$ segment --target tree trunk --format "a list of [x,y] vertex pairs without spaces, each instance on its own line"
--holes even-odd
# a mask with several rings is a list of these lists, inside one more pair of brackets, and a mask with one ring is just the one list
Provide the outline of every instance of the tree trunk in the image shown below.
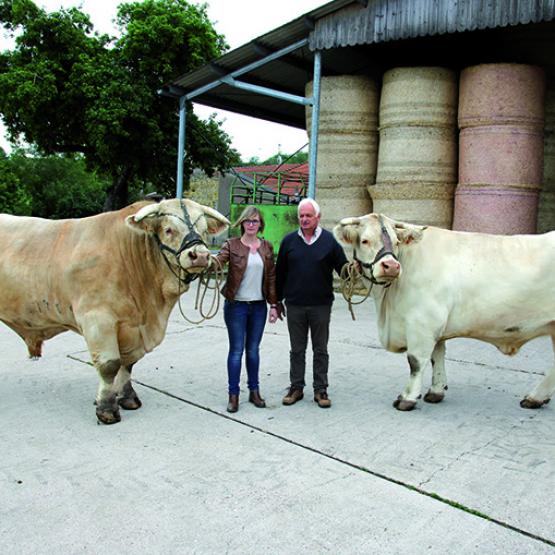
[[127,205],[129,201],[128,197],[129,189],[129,185],[133,172],[131,167],[125,167],[120,175],[116,177],[114,177],[112,186],[108,189],[106,198],[103,209],[105,211],[117,210]]

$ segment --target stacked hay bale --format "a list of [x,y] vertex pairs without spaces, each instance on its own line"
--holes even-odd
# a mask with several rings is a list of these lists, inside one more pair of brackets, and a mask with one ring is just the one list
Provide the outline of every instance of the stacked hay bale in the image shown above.
[[542,182],[545,78],[542,68],[523,64],[483,64],[467,68],[461,73],[459,109],[458,117],[460,130],[459,145],[459,184],[456,191],[453,229],[475,231],[501,234],[534,233],[536,229],[538,198]]
[[448,69],[436,67],[401,67],[387,71],[384,76],[379,111],[379,151],[376,184],[368,187],[375,211],[383,213],[392,218],[407,222],[451,228],[453,196],[457,180],[457,133],[456,124],[457,102],[457,81],[455,72]]
[[[335,76],[321,78],[319,139],[317,163],[316,198],[322,209],[321,225],[330,230],[342,217],[363,215],[372,211],[371,200],[367,191],[367,186],[375,181],[377,153],[377,127],[378,87],[372,79],[364,76]],[[311,127],[312,107],[306,107],[306,124],[309,135]],[[306,96],[312,96],[313,84],[309,82],[306,88]]]
[[537,230],[539,234],[555,229],[555,80],[549,80],[547,84],[545,108],[544,147],[543,184],[539,197]]

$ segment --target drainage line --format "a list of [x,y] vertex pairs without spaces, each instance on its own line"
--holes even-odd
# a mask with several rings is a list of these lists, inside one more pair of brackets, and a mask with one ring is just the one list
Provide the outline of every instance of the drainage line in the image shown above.
[[555,547],[555,542],[494,518],[437,494],[433,493],[372,470],[362,466],[326,453],[283,436],[237,419],[210,408],[178,396],[166,391],[134,379],[133,382],[197,408],[232,421],[251,429],[278,439],[352,468],[394,484],[401,486],[411,491],[415,492],[472,515],[488,521],[515,532],[553,547]]

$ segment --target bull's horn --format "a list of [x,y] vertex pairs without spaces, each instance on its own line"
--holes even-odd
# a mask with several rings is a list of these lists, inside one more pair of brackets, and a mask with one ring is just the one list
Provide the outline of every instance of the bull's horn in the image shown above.
[[151,217],[157,214],[159,210],[159,204],[149,204],[138,211],[133,217],[135,222],[139,222],[147,217]]
[[361,219],[358,217],[347,217],[349,218],[344,218],[340,220],[339,225],[343,226],[352,225],[359,225]]
[[209,207],[202,205],[201,206],[201,207],[205,214],[219,221],[224,224],[229,226],[230,225],[230,221],[218,211]]

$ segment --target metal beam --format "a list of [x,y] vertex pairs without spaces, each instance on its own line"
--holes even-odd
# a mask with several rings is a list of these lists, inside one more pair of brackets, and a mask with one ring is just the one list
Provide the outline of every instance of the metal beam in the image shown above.
[[311,100],[312,105],[311,124],[311,130],[309,150],[309,176],[308,197],[314,199],[316,190],[316,175],[319,125],[320,107],[320,94],[321,72],[321,51],[314,51],[314,58],[313,94]]
[[[312,71],[312,64],[308,63],[300,59],[294,55],[290,54],[282,57],[279,61],[284,64],[292,67],[304,72]],[[276,51],[260,42],[253,41],[253,48],[258,54],[264,56],[268,56]]]
[[306,105],[312,103],[304,97],[298,96],[272,89],[235,80],[231,77],[227,76],[221,79],[221,81],[226,84],[233,87],[268,96],[282,100],[292,102],[297,104]]
[[[225,77],[230,77],[234,78],[244,74],[281,57],[308,44],[308,39],[303,39],[289,46],[279,50],[259,60],[230,73]],[[220,85],[223,81],[223,77],[216,80],[185,95],[187,100],[191,100],[196,97]]]
[[177,183],[176,198],[182,199],[183,194],[184,159],[185,157],[185,137],[186,103],[185,96],[182,96],[179,100],[179,127],[177,169]]
[[212,96],[209,94],[202,96],[202,104],[212,108],[226,110],[250,117],[262,119],[300,129],[305,129],[305,121],[304,110],[299,107],[300,113],[295,117],[287,118],[282,113],[274,111],[265,107],[256,107],[251,104],[243,103],[239,101],[233,101],[228,98],[223,103],[219,96]]

